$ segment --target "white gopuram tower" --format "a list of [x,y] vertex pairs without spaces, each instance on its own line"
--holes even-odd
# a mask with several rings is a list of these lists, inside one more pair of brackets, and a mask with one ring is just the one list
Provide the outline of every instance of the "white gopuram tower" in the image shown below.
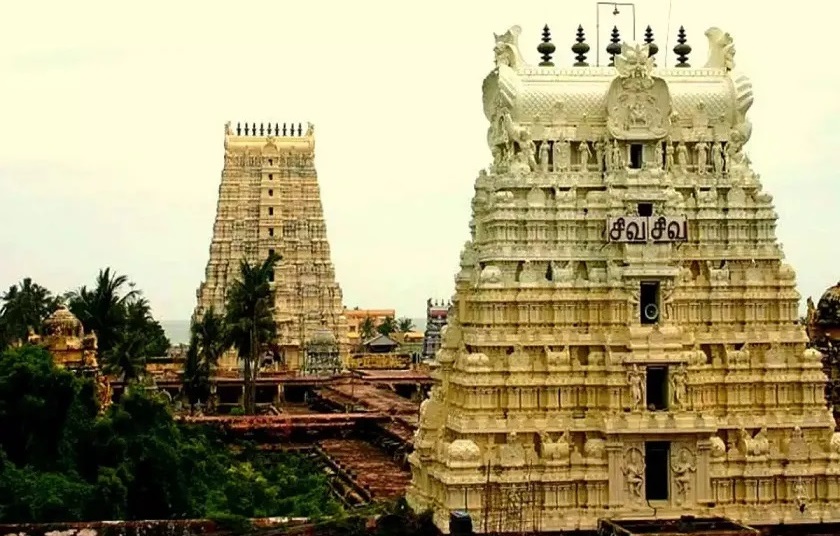
[[676,67],[657,67],[649,45],[615,45],[614,67],[588,67],[581,52],[574,68],[526,65],[518,48],[518,26],[495,38],[496,67],[483,82],[483,100],[493,164],[476,179],[470,239],[463,248],[452,309],[437,358],[436,384],[423,406],[411,462],[413,479],[407,498],[415,510],[433,509],[437,525],[445,532],[451,511],[469,512],[475,532],[519,532],[594,529],[599,518],[666,518],[684,515],[729,517],[755,526],[840,520],[840,438],[822,392],[826,381],[817,350],[806,349],[806,332],[799,324],[795,276],[775,236],[776,212],[743,150],[752,130],[746,114],[753,101],[750,80],[734,72],[732,37],[715,28],[706,31],[710,49],[705,67],[689,68],[683,51]]

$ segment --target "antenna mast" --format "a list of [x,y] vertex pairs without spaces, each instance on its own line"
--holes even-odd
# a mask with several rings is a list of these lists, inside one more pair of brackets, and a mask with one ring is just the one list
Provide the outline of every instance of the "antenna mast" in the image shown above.
[[673,0],[669,0],[669,4],[667,24],[666,35],[665,48],[663,62],[663,67],[667,67],[667,59],[669,47],[670,37],[671,20],[672,6]]

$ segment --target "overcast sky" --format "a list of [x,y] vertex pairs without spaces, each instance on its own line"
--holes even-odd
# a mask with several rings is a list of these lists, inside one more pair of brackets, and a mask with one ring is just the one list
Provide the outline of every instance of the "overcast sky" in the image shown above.
[[[527,61],[537,63],[536,48],[544,22],[552,26],[558,65],[571,65],[574,30],[583,23],[595,61],[595,2],[497,1],[249,1],[225,2],[148,0],[142,3],[31,0],[0,5],[0,289],[28,276],[57,292],[93,282],[97,269],[108,266],[128,275],[146,292],[158,319],[189,319],[207,260],[223,157],[223,126],[226,121],[313,121],[317,127],[316,160],[333,259],[347,306],[397,309],[398,315],[424,316],[426,297],[450,297],[462,242],[467,238],[474,179],[489,160],[481,102],[481,81],[492,67],[494,35],[517,23],[524,29],[520,44]],[[694,66],[706,62],[705,29],[716,25],[735,36],[737,68],[749,74],[754,82],[753,137],[747,149],[779,211],[778,235],[797,274],[801,294],[818,296],[840,277],[835,265],[840,223],[836,205],[840,186],[840,113],[834,2],[703,1],[673,0],[668,50],[680,24],[686,25]],[[637,1],[638,40],[649,23],[663,50],[668,29],[669,0]],[[601,8],[601,49],[614,19],[611,6]],[[616,19],[624,38],[632,39],[632,20],[626,7]]]

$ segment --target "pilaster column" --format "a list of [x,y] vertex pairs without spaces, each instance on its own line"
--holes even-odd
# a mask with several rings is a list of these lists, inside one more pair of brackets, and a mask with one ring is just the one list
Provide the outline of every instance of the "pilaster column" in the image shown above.
[[622,506],[624,499],[624,476],[622,472],[623,456],[624,444],[618,441],[608,441],[605,446],[608,464],[608,504],[610,508],[616,508]]
[[710,479],[710,455],[711,443],[709,439],[699,439],[696,445],[696,472],[695,501],[698,503],[709,503],[712,499],[712,493]]

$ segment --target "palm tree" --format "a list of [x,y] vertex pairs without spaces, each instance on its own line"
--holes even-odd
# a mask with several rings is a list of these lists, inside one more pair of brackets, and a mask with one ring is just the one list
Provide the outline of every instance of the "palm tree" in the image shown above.
[[398,327],[394,317],[388,316],[383,320],[377,328],[378,332],[383,335],[388,336],[397,331]]
[[[110,267],[99,271],[94,288],[91,290],[84,286],[73,292],[69,293],[69,308],[79,319],[87,331],[97,331],[99,353],[107,358],[120,339],[120,332],[126,322],[128,304],[138,298],[140,294],[129,281],[126,275],[113,274]],[[131,289],[124,292],[126,285]]]
[[377,332],[376,328],[376,324],[373,318],[368,316],[363,319],[359,326],[360,338],[360,344],[374,337]]
[[228,347],[228,340],[223,318],[212,307],[204,313],[199,321],[193,321],[190,328],[191,337],[184,367],[184,383],[190,403],[193,404],[200,400],[207,400],[209,395],[210,377],[213,370]]
[[415,326],[412,320],[407,317],[402,317],[397,322],[397,327],[399,332],[403,333],[407,333],[413,330]]
[[151,308],[148,302],[125,275],[118,275],[109,268],[99,271],[93,290],[83,286],[67,295],[70,309],[79,319],[87,331],[97,331],[98,347],[105,370],[119,375],[126,381],[137,380],[144,371],[147,358],[163,355],[169,347],[169,341],[159,323],[152,318]]
[[29,328],[40,334],[43,322],[56,308],[59,300],[45,288],[33,282],[31,278],[26,277],[18,284],[10,287],[0,298],[3,303],[0,309],[0,322],[4,328],[0,334],[0,349],[15,340],[26,338]]
[[254,265],[243,259],[240,264],[240,277],[230,286],[225,315],[225,323],[228,327],[229,341],[237,350],[239,357],[244,363],[245,409],[247,414],[254,414],[256,402],[254,385],[259,365],[259,351],[276,338],[276,325],[272,313],[274,297],[270,283],[273,279],[274,267],[281,257],[272,252],[262,264]]

